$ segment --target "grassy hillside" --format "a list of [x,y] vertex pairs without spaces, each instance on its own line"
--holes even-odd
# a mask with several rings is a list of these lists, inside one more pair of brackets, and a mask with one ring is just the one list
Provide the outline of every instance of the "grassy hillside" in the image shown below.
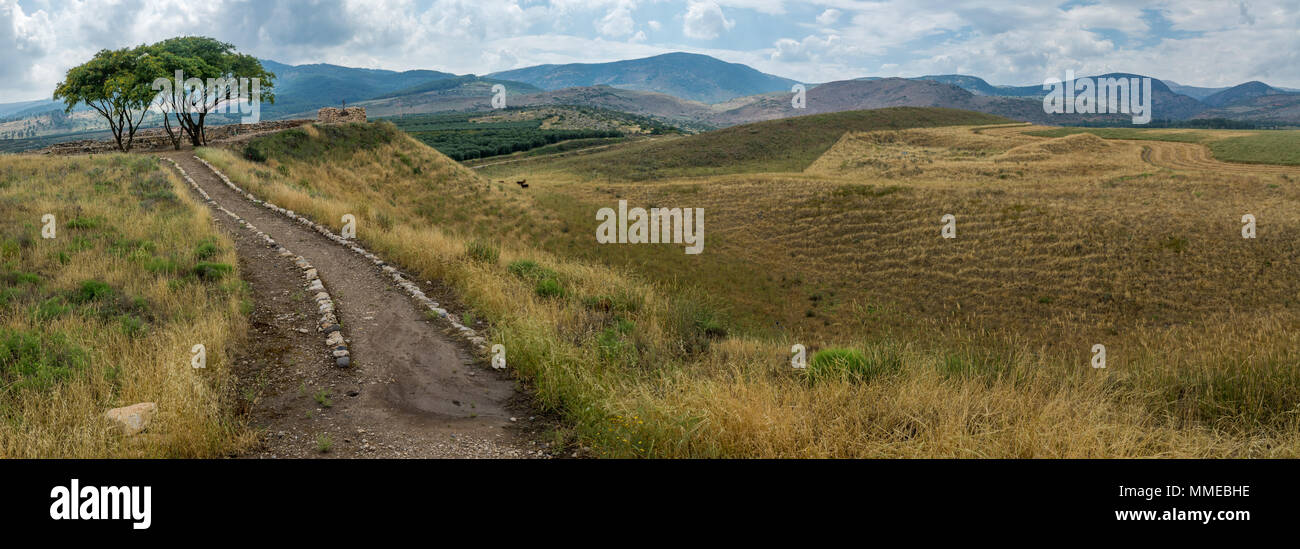
[[[579,439],[610,456],[1106,457],[1137,456],[1300,456],[1300,372],[1300,275],[1293,269],[1300,252],[1291,236],[1300,230],[1300,194],[1285,174],[1225,174],[1194,178],[1144,163],[1140,146],[1081,136],[1050,139],[957,126],[886,131],[844,123],[824,148],[819,136],[763,132],[724,134],[736,157],[717,149],[674,148],[692,160],[624,182],[586,179],[602,164],[634,161],[649,150],[635,143],[579,158],[494,165],[487,180],[383,125],[304,128],[304,156],[283,148],[257,163],[219,149],[200,152],[255,193],[336,228],[343,213],[357,214],[361,241],[421,276],[447,280],[508,350],[509,366],[545,404],[566,416]],[[615,206],[621,198],[632,206],[703,207],[708,217],[705,252],[687,256],[679,245],[595,245],[595,208]],[[1257,240],[1242,240],[1238,220],[1244,211],[1269,221]],[[808,149],[765,165],[773,136]],[[790,368],[791,345],[806,345],[811,365],[804,374]],[[959,238],[940,238],[940,217],[956,214]],[[1090,369],[1091,347],[1107,345],[1107,369]],[[731,174],[685,178],[671,177],[694,166]],[[496,178],[529,177],[530,189],[494,183]],[[853,115],[876,121],[896,119],[892,112]]]
[[1179,129],[1085,128],[1056,128],[1031,132],[1032,136],[1057,137],[1082,133],[1089,133],[1109,139],[1148,140],[1181,142],[1206,144],[1215,158],[1222,161],[1259,164],[1300,165],[1300,131],[1270,130],[1232,130],[1228,131]]
[[1300,165],[1300,131],[1275,131],[1261,131],[1249,136],[1231,137],[1213,141],[1208,145],[1216,159],[1231,162],[1262,164]]
[[[231,413],[231,380],[223,354],[244,336],[245,321],[242,309],[250,295],[235,272],[233,245],[212,227],[206,208],[192,201],[180,180],[147,156],[97,155],[91,158],[0,157],[0,270],[0,456],[5,458],[176,457],[213,457],[226,455],[252,440]],[[148,401],[158,403],[158,416],[145,434],[124,440],[102,416],[107,409]],[[201,343],[207,348],[207,369],[190,368],[191,347]],[[42,238],[43,215],[55,215],[55,239]]]
[[610,138],[639,135],[677,133],[676,128],[645,117],[590,107],[563,106],[551,107],[512,108],[482,113],[460,113],[433,115],[416,115],[396,117],[390,120],[400,129],[455,160],[466,160],[486,158],[530,150],[572,140]]
[[549,167],[594,180],[642,180],[661,177],[714,175],[732,173],[800,171],[828,149],[846,132],[921,127],[1007,123],[1011,121],[995,116],[959,110],[923,108],[894,108],[868,111],[852,111],[797,117],[732,127],[674,140],[657,141],[564,161]]

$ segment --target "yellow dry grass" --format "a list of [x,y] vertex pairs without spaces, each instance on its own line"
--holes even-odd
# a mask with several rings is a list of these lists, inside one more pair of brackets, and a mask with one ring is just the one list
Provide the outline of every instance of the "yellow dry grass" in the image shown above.
[[[251,435],[233,413],[231,379],[225,353],[244,337],[245,320],[240,308],[248,293],[234,272],[220,281],[203,281],[188,273],[198,244],[213,244],[206,261],[235,265],[234,245],[214,228],[205,207],[192,200],[185,185],[147,156],[100,155],[90,158],[1,157],[0,167],[0,234],[4,238],[0,254],[0,399],[0,458],[205,457],[228,455],[251,442]],[[155,401],[159,411],[145,433],[124,439],[103,415],[108,408]],[[207,347],[207,369],[191,368],[191,347],[202,342]],[[54,239],[41,238],[42,215],[56,216]]]
[[[480,178],[405,137],[329,161],[248,162],[224,150],[201,153],[262,197],[337,227],[344,212],[363,218],[358,236],[381,254],[425,276],[446,279],[493,328],[492,340],[506,344],[511,364],[547,404],[567,415],[581,438],[613,456],[880,457],[1267,457],[1300,455],[1300,272],[1295,267],[1300,251],[1300,190],[1284,175],[1265,173],[1192,174],[1144,162],[1143,145],[1082,135],[1051,139],[1022,135],[1023,127],[945,128],[848,134],[803,172],[727,175],[630,182],[586,182],[541,160],[489,168],[492,179],[529,178],[528,192]],[[687,257],[679,246],[594,246],[595,208],[614,207],[621,198],[635,206],[702,207],[707,213],[705,253]],[[809,379],[790,370],[789,349],[795,342],[814,350],[852,346],[897,369],[868,381]],[[542,297],[504,266],[528,258],[554,270],[567,292],[562,298]],[[476,261],[464,252],[471,241],[495,241],[500,261]],[[1258,239],[1242,239],[1240,217],[1249,212],[1259,219]],[[715,320],[708,307],[729,320],[729,335],[697,333]],[[1108,368],[1089,368],[1092,344],[1107,345]],[[940,238],[942,215],[956,215],[958,239]]]

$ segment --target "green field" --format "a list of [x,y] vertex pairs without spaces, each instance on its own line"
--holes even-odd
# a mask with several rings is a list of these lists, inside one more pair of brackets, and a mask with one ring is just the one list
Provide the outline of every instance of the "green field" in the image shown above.
[[1228,138],[1211,142],[1209,146],[1214,156],[1220,160],[1233,162],[1293,165],[1300,165],[1300,131],[1294,130],[1285,131],[1274,130],[1270,131],[1261,131],[1252,136]]
[[679,139],[661,140],[626,147],[558,162],[554,166],[562,170],[594,180],[646,180],[665,177],[718,175],[722,174],[801,171],[838,141],[845,132],[962,125],[1001,124],[1013,121],[997,116],[951,109],[897,108],[867,111],[855,111],[797,117],[738,126]]
[[[1287,165],[1300,165],[1300,130],[1184,130],[1176,131],[1157,129],[1119,128],[1055,128],[1047,130],[1029,132],[1025,134],[1043,137],[1059,137],[1082,133],[1090,133],[1107,139],[1148,140],[1207,144],[1216,159],[1227,162]],[[1246,132],[1251,135],[1239,135]]]
[[490,113],[459,113],[404,116],[389,119],[399,128],[424,143],[455,160],[469,160],[517,153],[573,140],[620,138],[635,133],[662,134],[678,132],[675,128],[649,118],[586,107],[554,107],[541,109],[511,109]]

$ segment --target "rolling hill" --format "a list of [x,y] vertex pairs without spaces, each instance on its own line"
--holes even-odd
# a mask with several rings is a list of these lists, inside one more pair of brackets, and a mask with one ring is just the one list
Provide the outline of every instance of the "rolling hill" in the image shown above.
[[633,90],[659,92],[685,99],[709,103],[716,103],[739,97],[777,91],[789,91],[796,81],[764,73],[742,64],[725,62],[709,56],[677,52],[645,58],[607,63],[585,64],[544,65],[493,73],[489,77],[520,81],[548,90],[602,85]]
[[964,125],[1000,124],[1014,122],[998,116],[953,109],[900,107],[875,110],[846,111],[785,118],[740,125],[683,138],[634,144],[577,159],[556,161],[574,173],[599,178],[639,180],[663,177],[782,171],[801,171],[827,150],[847,132]]
[[[901,106],[963,108],[1043,124],[1121,124],[1126,115],[1047,115],[1038,101],[1045,93],[1041,85],[1019,86],[994,85],[974,75],[953,74],[900,78],[866,77],[809,86],[807,111],[790,108],[790,88],[797,82],[703,55],[677,52],[639,59],[606,63],[543,65],[499,72],[482,77],[429,70],[396,71],[345,67],[330,64],[290,65],[263,59],[263,65],[277,75],[276,104],[263,104],[263,119],[309,118],[321,107],[345,103],[365,106],[372,117],[489,110],[492,85],[505,84],[510,106],[570,105],[610,109],[654,118],[692,132],[750,122],[809,114]],[[1156,119],[1177,121],[1218,118],[1281,126],[1300,125],[1300,94],[1260,82],[1250,82],[1229,88],[1200,88],[1152,78]],[[13,139],[52,138],[65,134],[106,129],[105,125],[84,108],[69,118],[51,115],[61,105],[47,100],[0,104],[0,137]],[[1114,73],[1091,78],[1141,76],[1127,73]]]
[[[939,107],[977,111],[1019,120],[1045,124],[1072,124],[1111,121],[1119,123],[1132,117],[1121,114],[1069,115],[1044,113],[1040,97],[978,95],[955,85],[923,79],[885,78],[838,81],[820,85],[807,92],[806,109],[800,112],[792,108],[789,94],[772,94],[747,103],[737,108],[712,115],[709,120],[713,124],[723,126],[799,115],[892,107]],[[1204,109],[1196,100],[1172,93],[1153,82],[1154,109],[1158,118],[1187,119]]]
[[1258,97],[1288,93],[1281,90],[1276,89],[1262,82],[1252,81],[1219,91],[1202,99],[1203,103],[1211,107],[1221,107],[1248,102]]
[[[517,95],[511,92],[507,97],[507,105],[511,107],[530,107],[554,105],[567,105],[605,109],[658,119],[689,130],[702,130],[714,127],[707,122],[715,111],[707,104],[682,99],[666,94],[602,86],[568,88],[552,91],[536,91]],[[371,118],[443,112],[482,111],[491,110],[490,82],[496,79],[487,79],[475,84],[468,84],[459,90],[439,90],[371,100],[356,103],[366,108]],[[508,87],[508,91],[520,88]]]
[[297,113],[315,110],[323,106],[336,106],[344,102],[350,103],[456,76],[449,73],[427,70],[417,70],[398,72],[385,70],[354,68],[325,64],[317,64],[293,66],[262,59],[263,66],[276,75],[275,86],[276,104],[263,106],[263,116],[267,118],[281,118]]
[[1198,100],[1202,100],[1207,97],[1221,91],[1228,89],[1227,87],[1204,87],[1184,85],[1175,82],[1171,80],[1166,79],[1161,81],[1174,92],[1191,97]]
[[1240,98],[1225,106],[1203,110],[1195,118],[1221,118],[1247,121],[1266,124],[1287,125],[1300,124],[1300,93],[1274,93]]

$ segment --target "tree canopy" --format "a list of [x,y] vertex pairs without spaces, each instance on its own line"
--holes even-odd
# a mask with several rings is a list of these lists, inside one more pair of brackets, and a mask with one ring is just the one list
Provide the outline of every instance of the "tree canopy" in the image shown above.
[[[115,50],[102,50],[90,60],[69,70],[64,80],[55,88],[54,97],[63,101],[69,113],[78,103],[85,103],[107,120],[120,150],[129,151],[136,131],[152,106],[161,112],[163,125],[176,147],[183,133],[194,147],[206,144],[205,125],[209,114],[230,110],[241,102],[274,102],[273,85],[275,75],[265,70],[255,57],[237,52],[232,44],[205,37],[176,37],[153,44]],[[174,133],[170,123],[174,117],[179,129]]]
[[64,80],[56,87],[53,96],[66,104],[65,112],[69,112],[79,103],[84,103],[107,119],[119,149],[128,152],[135,133],[155,95],[152,85],[157,67],[140,48],[126,48],[115,50],[101,50],[90,61],[69,70]]
[[[274,103],[274,74],[265,70],[255,57],[236,52],[233,45],[205,37],[176,37],[148,46],[149,51],[158,60],[163,78],[172,78],[179,70],[187,81],[193,77],[204,82],[205,88],[194,89],[182,82],[180,86],[173,85],[172,94],[160,98],[190,139],[192,145],[199,146],[206,143],[204,127],[207,116],[219,107],[241,99]],[[227,82],[236,85],[241,78],[250,83],[249,91],[236,86],[210,86],[211,82]],[[243,92],[251,93],[251,84],[257,82],[259,98],[240,97]]]

